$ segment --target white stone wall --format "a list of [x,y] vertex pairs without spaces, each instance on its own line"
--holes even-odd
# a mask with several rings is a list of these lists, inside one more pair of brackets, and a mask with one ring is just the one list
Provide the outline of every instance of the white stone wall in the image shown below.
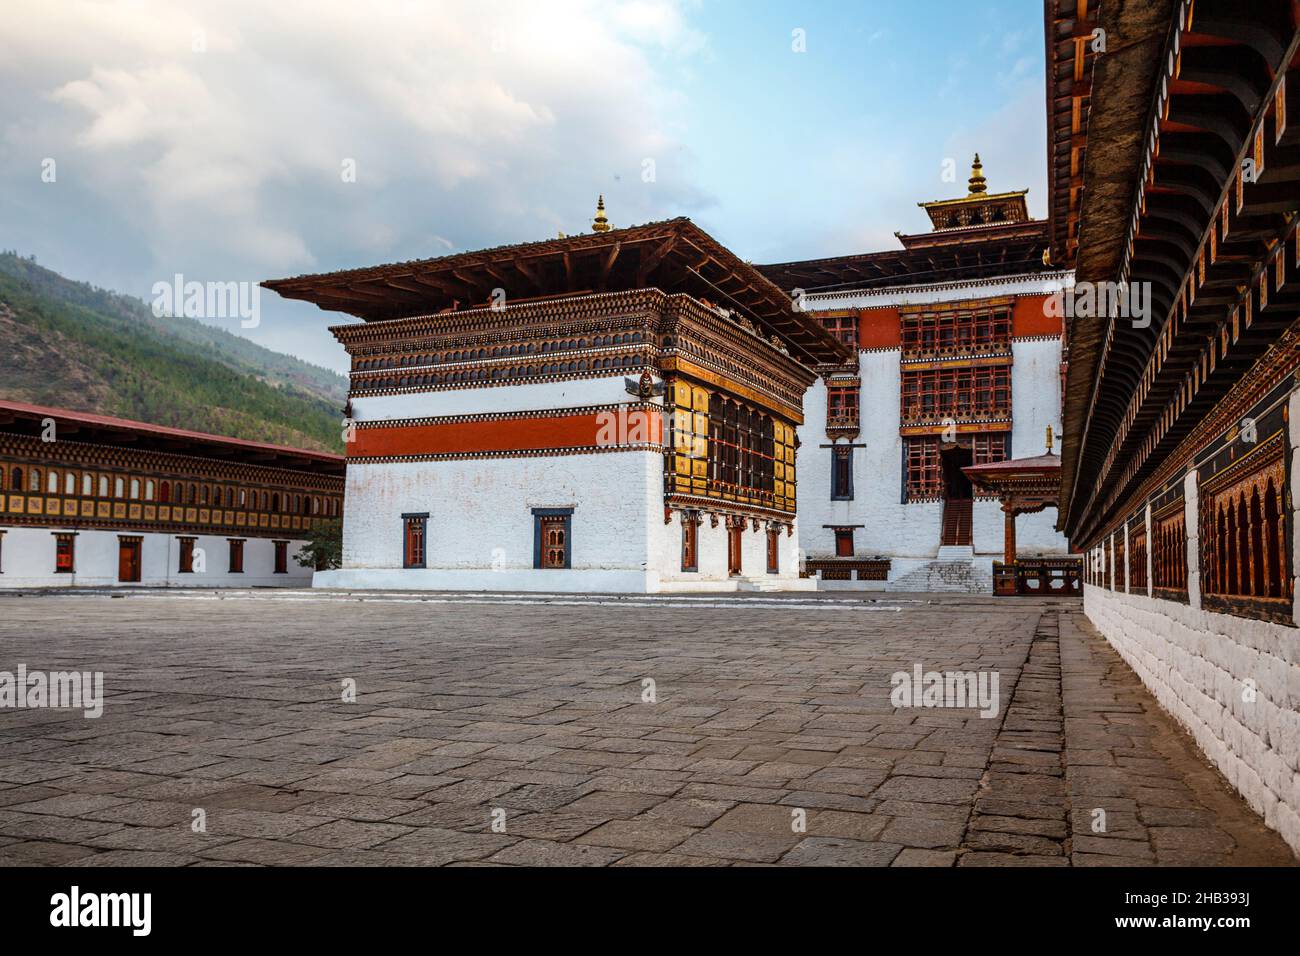
[[[348,464],[345,500],[343,570],[318,574],[314,583],[320,587],[643,593],[667,590],[734,590],[763,581],[788,590],[810,586],[798,578],[797,538],[782,536],[781,574],[766,575],[766,528],[744,530],[741,581],[727,574],[725,525],[713,529],[706,517],[699,529],[699,572],[682,572],[680,515],[664,524],[662,453],[639,451],[494,459]],[[534,569],[534,508],[571,508],[571,569]],[[425,569],[403,569],[403,513],[428,513]]]
[[[779,575],[767,575],[765,521],[743,533],[742,574],[738,580],[728,576],[725,523],[713,529],[707,517],[698,530],[699,572],[682,572],[680,515],[664,524],[663,453],[621,451],[595,454],[384,463],[353,462],[348,465],[344,517],[344,569],[316,575],[317,587],[486,590],[649,592],[669,590],[732,590],[752,586],[806,589],[816,584],[798,579],[798,538],[783,535]],[[354,420],[369,421],[611,405],[631,401],[622,375],[575,381],[356,398],[353,402]],[[571,569],[534,569],[534,508],[573,508]],[[403,569],[403,513],[429,513],[425,569]]]
[[[285,574],[274,574],[274,548],[273,539],[244,537],[243,574],[229,574],[229,538],[240,535],[195,535],[195,548],[203,551],[206,571],[183,574],[179,572],[180,534],[115,530],[62,529],[0,526],[0,588],[34,588],[112,586],[131,587],[302,587],[311,584],[312,570],[298,566],[294,558],[306,541],[289,540]],[[119,535],[142,536],[141,580],[138,584],[118,582]],[[55,573],[55,531],[77,532],[75,551],[75,574]]]
[[[823,557],[834,555],[834,532],[826,526],[862,526],[855,530],[855,553],[863,558],[880,555],[892,558],[891,581],[938,555],[944,503],[935,501],[902,503],[903,440],[899,433],[901,374],[898,348],[859,352],[859,373],[861,384],[860,433],[854,441],[853,464],[854,499],[847,501],[831,501],[831,445],[825,431],[827,386],[820,378],[804,397],[805,424],[799,427],[798,500],[801,546],[808,556]],[[1047,425],[1059,436],[1061,338],[1057,337],[1013,340],[1012,397],[1013,408],[1012,457],[1029,457],[1044,453]],[[1066,538],[1055,530],[1056,508],[1017,517],[1017,543],[1020,554],[1068,555]],[[981,499],[974,504],[972,542],[979,561],[990,565],[1003,556],[1004,520],[999,502]]]
[[344,568],[403,569],[403,513],[430,513],[425,561],[429,569],[532,570],[534,561],[534,508],[573,508],[571,569],[645,571],[649,546],[652,486],[658,491],[658,513],[662,524],[662,454],[648,451],[453,461],[422,461],[383,463],[349,462],[347,469],[344,527]]
[[[1013,340],[1012,396],[1013,414],[1011,452],[1013,458],[1032,457],[1046,452],[1046,428],[1051,425],[1055,437],[1054,449],[1059,455],[1061,430],[1060,420],[1061,400],[1060,368],[1062,345],[1060,337]],[[1057,509],[1050,508],[1038,513],[1016,516],[1017,551],[1021,554],[1065,555],[1069,551],[1065,537],[1056,531]],[[998,506],[996,544],[987,550],[1002,552],[1002,514]],[[977,550],[986,550],[977,539]]]
[[814,590],[816,581],[799,579],[800,555],[798,521],[793,535],[780,531],[778,541],[778,574],[767,573],[767,522],[760,518],[758,531],[754,531],[751,522],[741,531],[742,555],[740,581],[730,579],[728,573],[728,543],[725,519],[720,515],[717,527],[712,527],[706,513],[697,530],[697,572],[681,571],[682,515],[674,510],[670,523],[664,524],[661,517],[655,534],[659,585],[661,591],[718,590],[735,590],[739,588],[760,587],[783,590]]
[[[1300,856],[1300,628],[1202,610],[1198,568],[1198,489],[1195,471],[1189,471],[1184,481],[1189,577],[1189,605],[1153,598],[1142,592],[1124,593],[1095,586],[1084,586],[1084,611],[1091,621],[1140,677],[1164,708],[1187,729],[1205,754],[1260,815]],[[1300,389],[1289,397],[1292,504],[1300,503]],[[1300,535],[1293,534],[1292,574],[1300,570]],[[1114,582],[1114,552],[1108,546],[1103,559],[1110,562]],[[1300,586],[1296,586],[1295,620],[1300,620]],[[1292,514],[1292,528],[1300,517],[1298,510]]]
[[361,396],[352,399],[353,420],[358,422],[491,413],[515,411],[572,408],[634,401],[626,390],[624,375],[556,382],[429,391],[377,396]]
[[[1300,854],[1300,629],[1206,611],[1173,602],[1087,586],[1084,593],[1084,612],[1166,709],[1190,733],[1205,754],[1271,828],[1275,829]],[[1254,681],[1253,697],[1247,681]]]

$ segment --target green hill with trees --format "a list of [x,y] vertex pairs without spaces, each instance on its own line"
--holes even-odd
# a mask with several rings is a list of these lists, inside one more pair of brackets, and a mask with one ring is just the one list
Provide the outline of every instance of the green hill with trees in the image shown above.
[[341,452],[341,410],[347,399],[347,380],[337,373],[262,347],[246,339],[195,320],[181,317],[157,317],[146,302],[68,279],[11,251],[0,254],[0,399],[47,405],[253,440]]

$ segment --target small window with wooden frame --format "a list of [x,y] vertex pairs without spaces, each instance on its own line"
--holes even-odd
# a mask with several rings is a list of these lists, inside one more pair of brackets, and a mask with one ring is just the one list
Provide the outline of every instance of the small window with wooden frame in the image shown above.
[[1285,441],[1280,429],[1242,457],[1233,458],[1229,453],[1216,456],[1220,471],[1202,479],[1199,495],[1202,605],[1205,609],[1289,624],[1293,623],[1293,582],[1290,569],[1287,521]]
[[427,567],[427,533],[428,513],[406,513],[402,515],[403,525],[403,569],[423,569]]
[[832,384],[827,386],[827,432],[837,429],[856,431],[859,427],[860,388],[858,384]]
[[56,540],[56,550],[55,573],[64,574],[70,574],[75,573],[75,555],[76,533],[56,533],[54,536]]
[[1131,591],[1145,593],[1147,589],[1147,526],[1144,517],[1130,521],[1128,527],[1129,542],[1128,546],[1129,564],[1128,580]]
[[853,500],[854,496],[852,465],[853,446],[837,444],[832,446],[831,451],[832,472],[831,477],[831,500]]
[[183,574],[193,573],[194,552],[196,537],[178,537],[179,550],[178,573]]
[[244,570],[244,549],[245,539],[228,539],[229,549],[229,562],[228,571],[232,574],[242,574]]
[[534,569],[570,569],[572,560],[572,508],[536,508],[531,510],[534,520]]
[[859,313],[855,310],[844,310],[824,313],[818,316],[818,320],[826,330],[843,344],[854,350],[858,348],[859,332]]
[[1126,529],[1122,527],[1117,529],[1112,539],[1114,543],[1115,553],[1115,583],[1114,590],[1118,592],[1126,591],[1127,579],[1127,565],[1125,539]]
[[680,513],[682,531],[681,570],[685,572],[698,572],[698,531],[700,522],[699,513],[693,510],[688,510]]
[[1153,508],[1151,523],[1152,543],[1152,581],[1154,597],[1188,603],[1187,537],[1185,523],[1185,500],[1182,494]]

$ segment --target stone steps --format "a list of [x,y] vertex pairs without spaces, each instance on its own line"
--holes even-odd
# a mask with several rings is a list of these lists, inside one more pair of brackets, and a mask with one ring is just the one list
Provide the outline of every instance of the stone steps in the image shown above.
[[942,553],[961,551],[970,552],[970,548],[941,548],[940,558],[900,576],[889,584],[888,590],[896,591],[987,594],[993,593],[992,573],[988,568],[974,563],[973,557],[950,557]]

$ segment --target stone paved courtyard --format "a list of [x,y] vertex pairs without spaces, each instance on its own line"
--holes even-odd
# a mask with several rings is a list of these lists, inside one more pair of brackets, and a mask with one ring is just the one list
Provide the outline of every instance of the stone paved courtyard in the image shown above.
[[[144,593],[0,598],[0,670],[103,670],[107,701],[99,720],[71,710],[0,709],[0,863],[7,865],[681,864],[888,865],[1262,865],[1295,863],[1291,852],[1232,792],[1084,619],[1077,600],[1001,600],[964,596],[850,595],[646,598],[351,596],[302,592],[183,596]],[[1001,709],[989,720],[972,709],[892,708],[890,674],[922,669],[998,672]],[[206,816],[206,833],[192,830],[195,809]],[[347,680],[355,681],[356,701],[342,700]]]

